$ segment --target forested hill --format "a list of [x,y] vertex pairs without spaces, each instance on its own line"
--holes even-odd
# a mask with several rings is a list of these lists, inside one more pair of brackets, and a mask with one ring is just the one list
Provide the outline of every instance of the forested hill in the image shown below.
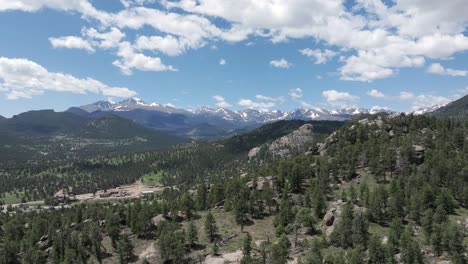
[[1,163],[20,161],[42,161],[65,160],[78,157],[85,157],[112,152],[118,153],[123,152],[166,148],[186,141],[178,137],[146,128],[127,119],[111,115],[95,118],[89,118],[66,112],[55,112],[51,110],[25,112],[0,122],[0,146],[1,151],[0,158]]
[[[71,194],[128,183],[149,175],[156,175],[166,188],[152,196],[102,203],[81,203],[70,208],[36,213],[0,213],[0,261],[7,263],[73,263],[78,258],[79,262],[128,263],[223,263],[236,258],[240,263],[301,264],[453,263],[464,264],[468,262],[468,122],[459,118],[402,115],[374,115],[342,124],[330,135],[317,138],[316,146],[273,159],[251,160],[245,157],[248,148],[278,142],[285,146],[293,141],[287,140],[304,130],[300,137],[309,135],[315,139],[314,124],[275,124],[286,131],[264,141],[248,135],[255,143],[244,145],[241,153],[233,152],[221,142],[193,142],[162,151],[155,151],[118,156],[105,156],[68,163],[59,166],[0,171],[2,196],[8,193],[26,194],[28,199],[51,195],[59,188],[67,188]],[[273,124],[254,133],[270,130]]]
[[250,132],[234,136],[220,142],[223,144],[229,149],[234,152],[245,152],[269,142],[289,134],[296,130],[305,124],[311,124],[314,128],[315,133],[318,135],[329,135],[345,123],[342,121],[306,121],[298,120],[284,121],[285,120],[264,125]]
[[468,95],[465,96],[457,100],[452,102],[445,106],[436,110],[433,114],[440,117],[454,117],[464,119],[466,119],[468,115]]

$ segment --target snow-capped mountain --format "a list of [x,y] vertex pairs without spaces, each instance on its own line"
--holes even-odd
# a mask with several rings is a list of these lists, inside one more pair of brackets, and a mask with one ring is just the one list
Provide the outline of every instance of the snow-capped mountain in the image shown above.
[[266,111],[262,111],[254,109],[246,109],[237,111],[225,108],[216,108],[204,107],[191,111],[157,103],[147,103],[140,99],[136,98],[131,98],[120,102],[102,101],[79,107],[89,113],[98,111],[103,112],[126,112],[136,110],[154,111],[169,114],[182,114],[190,119],[196,119],[198,123],[213,123],[214,120],[232,123],[235,127],[242,126],[246,124],[262,124],[282,120],[291,120],[295,119],[306,120],[345,120],[359,114],[374,114],[380,112],[392,112],[384,109],[347,108],[334,110],[301,108],[285,112],[278,110]]
[[137,123],[147,127],[192,138],[204,139],[215,138],[234,134],[236,131],[240,131],[257,127],[267,123],[283,120],[332,120],[339,121],[349,119],[358,114],[371,114],[379,112],[391,112],[384,109],[375,109],[349,108],[334,110],[301,108],[288,111],[274,110],[268,111],[264,111],[253,109],[233,110],[226,108],[216,108],[204,107],[193,110],[187,110],[171,106],[158,103],[149,103],[137,98],[131,98],[119,102],[105,101],[99,101],[95,103],[77,107],[72,107],[68,111],[82,115],[83,112],[91,117],[98,117],[109,114],[115,115],[132,120]]
[[78,107],[90,113],[98,111],[130,111],[138,109],[141,110],[154,111],[158,111],[168,113],[188,113],[188,111],[181,109],[176,108],[171,106],[157,103],[147,103],[142,100],[138,98],[130,98],[120,102],[104,101],[99,101],[95,103],[87,105],[82,106]]
[[433,106],[420,108],[412,112],[412,114],[417,115],[422,115],[424,114],[433,112],[447,105],[448,104],[438,104]]

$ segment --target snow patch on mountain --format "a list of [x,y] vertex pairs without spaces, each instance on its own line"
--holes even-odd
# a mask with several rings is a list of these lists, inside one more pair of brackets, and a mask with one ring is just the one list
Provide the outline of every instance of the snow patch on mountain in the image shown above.
[[120,102],[102,101],[79,107],[90,113],[97,111],[127,111],[138,110],[157,111],[171,114],[176,113],[198,118],[223,120],[228,122],[237,123],[250,123],[262,124],[282,120],[292,120],[296,119],[305,120],[345,120],[350,118],[355,115],[362,114],[374,114],[380,112],[392,113],[386,109],[378,109],[348,108],[335,110],[300,108],[285,112],[280,110],[264,111],[253,109],[247,109],[236,111],[226,108],[216,108],[204,107],[194,110],[189,111],[184,109],[176,108],[169,104],[164,105],[156,102],[151,103],[147,103],[138,98],[130,98]]

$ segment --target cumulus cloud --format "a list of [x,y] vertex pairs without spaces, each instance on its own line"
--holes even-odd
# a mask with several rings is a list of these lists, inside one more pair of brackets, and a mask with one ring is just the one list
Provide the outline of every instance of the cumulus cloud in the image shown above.
[[51,44],[54,48],[59,48],[78,49],[82,49],[90,52],[94,52],[95,50],[90,42],[79,37],[71,36],[67,36],[63,37],[55,38],[50,36],[49,40]]
[[126,35],[120,30],[116,27],[112,27],[109,31],[105,32],[100,32],[94,28],[83,28],[81,32],[83,36],[84,36],[88,39],[91,44],[92,42],[94,46],[99,47],[104,49],[117,48],[122,40]]
[[120,59],[114,61],[113,64],[121,70],[123,74],[130,75],[133,73],[133,68],[141,71],[177,71],[177,69],[170,65],[165,65],[159,57],[153,57],[147,56],[141,53],[137,53],[129,42],[124,42],[119,45],[118,55]]
[[386,96],[381,92],[375,89],[373,89],[369,91],[368,90],[367,95],[368,95],[375,98],[382,98]]
[[171,56],[177,56],[183,54],[186,50],[191,49],[195,49],[203,46],[205,44],[199,40],[192,40],[181,37],[179,38],[169,35],[163,37],[161,36],[153,36],[149,37],[145,36],[140,36],[137,40],[135,44],[135,48],[142,50],[158,51],[164,54]]
[[277,97],[272,97],[259,94],[257,94],[256,97],[257,100],[265,101],[278,102],[283,102],[285,101],[284,97],[281,96]]
[[291,99],[296,100],[298,100],[302,98],[303,96],[303,92],[301,88],[293,88],[295,89],[291,89],[289,90],[289,94],[291,98]]
[[282,58],[283,59],[275,60],[270,61],[270,65],[274,67],[281,68],[286,68],[286,69],[291,67],[292,65],[291,63],[286,60]]
[[436,105],[444,105],[452,101],[453,100],[447,97],[428,94],[415,94],[411,92],[403,91],[402,91],[397,98],[398,99],[404,101],[409,101],[411,104],[411,109],[413,110],[417,110],[424,107],[428,107]]
[[468,75],[468,71],[466,70],[458,70],[449,68],[445,68],[439,63],[433,63],[427,68],[427,72],[429,73],[441,75],[458,76],[466,76]]
[[452,100],[446,97],[440,96],[429,95],[421,94],[422,95],[417,95],[412,101],[412,110],[416,110],[424,107],[428,107],[436,105],[444,105],[452,101]]
[[[342,80],[359,81],[367,82],[392,76],[398,74],[400,68],[422,67],[427,59],[451,59],[458,53],[468,51],[468,38],[465,34],[468,23],[466,12],[466,0],[436,1],[407,0],[401,1],[363,0],[354,1],[350,6],[339,0],[292,0],[288,1],[252,0],[225,1],[213,0],[121,0],[124,9],[115,13],[97,9],[87,0],[0,0],[0,11],[19,10],[32,13],[44,8],[79,13],[86,20],[96,22],[98,28],[105,30],[114,27],[120,30],[131,30],[136,31],[149,27],[158,32],[158,36],[141,36],[132,44],[135,51],[150,50],[170,56],[180,55],[190,49],[195,49],[221,41],[234,43],[255,38],[264,38],[274,42],[283,42],[293,39],[311,39],[346,52],[340,61],[344,64],[337,69]],[[334,51],[305,49],[303,54],[314,58],[316,63],[324,63],[335,56]],[[90,51],[89,47],[78,44],[63,43],[62,47],[69,46]],[[220,27],[214,21],[222,18],[227,24]],[[137,57],[145,56],[140,52],[134,52]],[[277,65],[288,66],[286,62]],[[158,70],[165,67],[154,67]]]
[[220,59],[219,61],[219,65],[226,65],[226,60],[224,59]]
[[226,102],[225,98],[219,95],[215,95],[214,97],[213,95],[213,99],[217,100],[216,101],[216,106],[219,107],[224,108],[231,107],[232,105]]
[[311,57],[315,58],[315,64],[323,64],[327,62],[337,55],[337,53],[331,50],[327,49],[323,50],[323,51],[319,49],[314,49],[306,48],[298,51],[303,55],[308,56],[306,57]]
[[85,78],[81,79],[68,74],[56,72],[50,72],[42,66],[32,61],[25,59],[13,59],[0,57],[0,91],[5,94],[7,98],[13,100],[21,98],[31,98],[32,96],[42,94],[48,91],[65,92],[80,94],[94,93],[112,97],[131,97],[137,94],[136,92],[124,87],[112,87],[91,78]]
[[345,107],[355,107],[357,102],[359,99],[359,97],[351,94],[347,92],[341,92],[334,90],[327,90],[322,92],[322,96],[325,97],[326,100],[328,104],[334,107],[344,108]]
[[277,105],[273,102],[256,102],[249,99],[241,99],[238,103],[238,105],[245,107],[245,108],[256,109],[263,111],[268,111],[268,109],[276,106]]

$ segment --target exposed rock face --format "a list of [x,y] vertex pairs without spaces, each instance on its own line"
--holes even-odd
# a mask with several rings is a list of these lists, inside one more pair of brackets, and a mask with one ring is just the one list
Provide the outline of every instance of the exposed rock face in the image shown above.
[[282,157],[289,156],[293,150],[299,149],[306,144],[311,142],[314,138],[313,126],[310,124],[305,124],[295,131],[291,133],[272,142],[268,148],[269,151],[275,155],[278,155]]
[[413,146],[414,150],[414,153],[413,158],[416,163],[417,164],[419,165],[423,163],[424,162],[425,152],[426,148],[424,146],[420,145],[415,145]]
[[258,155],[258,154],[261,149],[260,147],[256,147],[252,149],[251,149],[248,154],[249,159],[250,159]]
[[285,157],[290,156],[293,152],[301,150],[306,151],[307,144],[312,143],[314,139],[314,132],[313,125],[309,124],[305,124],[299,128],[291,133],[276,140],[270,143],[254,148],[250,150],[248,155],[250,159],[256,157],[259,153],[262,147],[265,147],[268,152],[274,156]]

